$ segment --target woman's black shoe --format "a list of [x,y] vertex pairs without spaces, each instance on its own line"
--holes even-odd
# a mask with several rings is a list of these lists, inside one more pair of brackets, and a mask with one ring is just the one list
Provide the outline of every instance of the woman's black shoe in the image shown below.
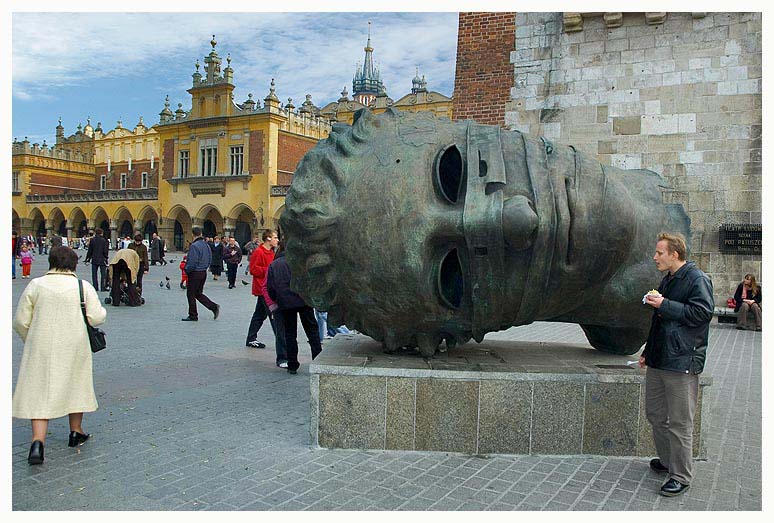
[[69,440],[68,447],[74,447],[78,446],[82,444],[90,438],[90,434],[82,434],[75,431],[71,431],[69,435]]
[[43,463],[44,459],[44,447],[43,442],[36,440],[32,442],[28,458],[28,463],[31,465],[38,465]]

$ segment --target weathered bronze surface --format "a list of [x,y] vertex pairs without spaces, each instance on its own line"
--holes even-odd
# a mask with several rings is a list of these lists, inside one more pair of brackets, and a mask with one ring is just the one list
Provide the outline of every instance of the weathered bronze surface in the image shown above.
[[689,237],[689,220],[681,205],[663,204],[664,179],[653,171],[610,168],[568,146],[554,144],[543,138],[468,121],[451,121],[423,113],[400,113],[392,109],[378,117],[364,109],[357,114],[353,125],[335,124],[329,137],[305,155],[297,168],[279,225],[287,239],[287,257],[293,273],[293,286],[312,306],[327,312],[330,324],[346,324],[382,342],[388,351],[411,345],[430,357],[443,340],[449,348],[473,338],[480,342],[486,333],[538,321],[579,323],[593,347],[606,352],[632,355],[647,339],[651,309],[641,304],[642,294],[657,286],[661,277],[651,259],[656,235],[663,230],[680,232]]

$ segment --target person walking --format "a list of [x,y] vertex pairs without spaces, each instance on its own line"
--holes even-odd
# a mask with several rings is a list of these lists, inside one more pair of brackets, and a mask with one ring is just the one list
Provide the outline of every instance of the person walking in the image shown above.
[[104,237],[104,231],[100,228],[95,228],[95,235],[90,239],[84,263],[91,263],[92,283],[94,288],[105,292],[107,285],[107,281],[106,277],[107,269],[107,265],[109,257],[108,242]]
[[[254,238],[245,244],[243,248],[243,252],[246,257],[249,261],[255,249],[259,247],[262,243],[261,237],[257,233]],[[244,275],[249,275],[249,262],[246,268],[245,267]]]
[[169,263],[165,260],[166,244],[163,238],[159,237],[158,236],[159,244],[159,260],[163,266]]
[[762,311],[761,307],[762,299],[762,293],[760,287],[757,283],[754,275],[750,274],[746,274],[743,280],[738,286],[735,292],[734,298],[735,302],[735,312],[739,313],[736,328],[740,330],[749,330],[762,331]]
[[47,249],[46,240],[45,236],[38,234],[37,238],[38,250],[38,254],[47,254]]
[[223,249],[223,261],[225,262],[227,270],[228,288],[231,289],[235,287],[236,276],[238,267],[242,260],[242,251],[240,247],[233,236],[228,238],[228,242]]
[[[30,281],[20,298],[12,326],[25,343],[12,403],[12,415],[17,418],[30,419],[32,427],[32,442],[28,458],[29,465],[41,464],[44,460],[44,449],[49,419],[69,416],[69,447],[82,445],[91,436],[84,431],[82,424],[84,412],[93,412],[99,407],[94,391],[92,369],[92,355],[80,303],[79,281],[75,273],[78,257],[71,248],[61,247],[52,248],[49,257],[49,271],[43,276]],[[82,281],[87,320],[93,326],[101,325],[106,320],[106,310],[102,306],[96,291],[88,282]],[[67,325],[68,329],[62,329],[60,325]]]
[[668,478],[659,491],[662,496],[678,496],[689,488],[692,478],[692,460],[694,417],[697,404],[699,375],[704,367],[708,342],[709,327],[714,308],[712,283],[707,275],[686,259],[686,239],[680,234],[661,233],[656,244],[654,259],[658,270],[666,273],[658,289],[658,294],[645,294],[645,303],[653,308],[652,321],[648,339],[639,361],[640,367],[647,367],[645,399],[646,417],[651,424],[658,458],[651,460],[650,466],[655,472],[668,474]]
[[161,257],[160,253],[161,247],[161,241],[157,233],[152,233],[152,238],[150,242],[150,265],[156,265],[157,263],[161,263]]
[[212,255],[209,247],[202,237],[202,232],[200,227],[197,226],[192,228],[194,239],[188,250],[185,270],[188,277],[186,292],[189,309],[188,316],[182,318],[182,321],[198,321],[198,314],[196,302],[198,300],[204,307],[213,312],[214,319],[218,318],[220,311],[220,306],[203,294],[203,290],[206,280],[206,272],[212,261]]
[[142,234],[138,233],[134,235],[134,242],[130,243],[127,248],[136,251],[140,259],[140,264],[137,276],[137,280],[136,284],[138,292],[141,296],[142,292],[142,287],[143,275],[149,273],[149,268],[148,249],[143,242],[143,238]]
[[298,294],[291,290],[291,273],[285,257],[284,248],[284,242],[280,242],[277,253],[274,260],[269,267],[267,278],[267,286],[268,294],[278,307],[277,313],[281,316],[285,334],[285,345],[289,374],[296,374],[300,365],[298,359],[297,326],[297,317],[300,320],[310,346],[313,360],[322,350],[321,341],[319,337],[317,324],[312,307],[308,306]]
[[280,337],[277,326],[278,316],[270,311],[270,306],[274,303],[268,295],[266,288],[266,280],[269,266],[274,259],[274,250],[278,244],[277,232],[267,228],[262,234],[262,242],[253,252],[249,260],[249,270],[253,277],[252,286],[252,293],[256,298],[256,305],[249,325],[246,342],[246,346],[260,349],[265,348],[265,344],[257,340],[257,334],[268,316],[273,331],[275,335],[277,356],[277,365],[286,368],[286,353],[284,339],[284,330]]
[[18,236],[16,231],[12,231],[12,279],[16,279],[16,264],[20,254],[22,242]]
[[31,247],[29,247],[27,243],[23,243],[21,249],[19,257],[22,270],[22,279],[28,279],[30,275],[32,263],[34,262],[34,253]]
[[213,242],[209,245],[211,252],[211,256],[210,269],[213,275],[213,279],[217,281],[222,273],[223,265],[223,255],[224,249],[219,236],[215,235]]

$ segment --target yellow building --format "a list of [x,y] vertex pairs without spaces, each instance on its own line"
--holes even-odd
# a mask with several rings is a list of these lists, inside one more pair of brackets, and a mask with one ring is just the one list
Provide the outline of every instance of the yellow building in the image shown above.
[[[132,236],[136,230],[148,237],[157,231],[172,249],[186,249],[194,225],[202,227],[206,235],[234,235],[242,245],[263,228],[275,228],[296,166],[305,153],[329,134],[332,122],[351,123],[355,111],[366,106],[378,113],[391,106],[405,111],[431,111],[450,118],[452,100],[439,93],[427,91],[424,78],[415,77],[412,92],[393,103],[386,92],[373,67],[364,66],[353,83],[359,102],[345,97],[320,109],[313,104],[309,94],[297,110],[290,99],[281,105],[273,78],[262,104],[250,94],[242,104],[234,101],[234,73],[229,56],[224,67],[213,35],[210,52],[203,60],[203,66],[196,61],[187,103],[180,102],[173,112],[167,95],[158,123],[148,128],[141,117],[132,129],[124,128],[120,120],[112,130],[104,132],[100,123],[93,129],[89,119],[67,138],[59,119],[55,147],[14,141],[12,156],[13,188],[13,229],[21,234],[50,235],[56,233],[72,239],[90,234],[97,226],[103,229],[114,245],[118,237]],[[372,64],[370,37],[366,49],[367,62]]]

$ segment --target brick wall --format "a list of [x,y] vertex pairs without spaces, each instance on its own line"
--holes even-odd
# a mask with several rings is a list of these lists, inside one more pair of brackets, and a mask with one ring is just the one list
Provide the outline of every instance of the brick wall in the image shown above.
[[510,99],[510,91],[513,85],[513,66],[509,58],[515,44],[515,13],[459,13],[459,19],[453,114],[454,120],[473,119],[479,123],[505,125],[505,107]]
[[[298,163],[305,154],[317,144],[317,140],[312,140],[294,136],[281,132],[278,134],[278,170],[283,171],[294,172]],[[292,175],[280,172],[278,175],[278,184],[283,185],[289,185],[292,180]]]
[[258,174],[263,173],[264,151],[264,131],[252,131],[249,136],[248,171],[251,174]]
[[30,175],[30,192],[38,194],[62,194],[64,190],[62,187],[72,188],[71,193],[79,193],[78,189],[93,190],[93,181],[89,179],[84,179],[72,177],[32,171]]
[[170,139],[166,139],[163,145],[162,152],[163,178],[168,179],[174,177],[178,167],[177,168],[174,152],[174,140]]
[[692,220],[691,258],[712,277],[718,304],[723,304],[747,271],[761,277],[761,256],[720,254],[718,244],[718,228],[721,223],[761,223],[761,76],[761,13],[668,13],[662,23],[648,23],[644,13],[624,13],[620,27],[608,27],[602,15],[583,17],[582,31],[565,32],[562,13],[519,13],[516,18],[516,43],[512,53],[515,81],[505,115],[506,126],[568,144],[598,158],[601,163],[629,169],[646,168],[664,175],[674,190],[666,200],[682,204]]

